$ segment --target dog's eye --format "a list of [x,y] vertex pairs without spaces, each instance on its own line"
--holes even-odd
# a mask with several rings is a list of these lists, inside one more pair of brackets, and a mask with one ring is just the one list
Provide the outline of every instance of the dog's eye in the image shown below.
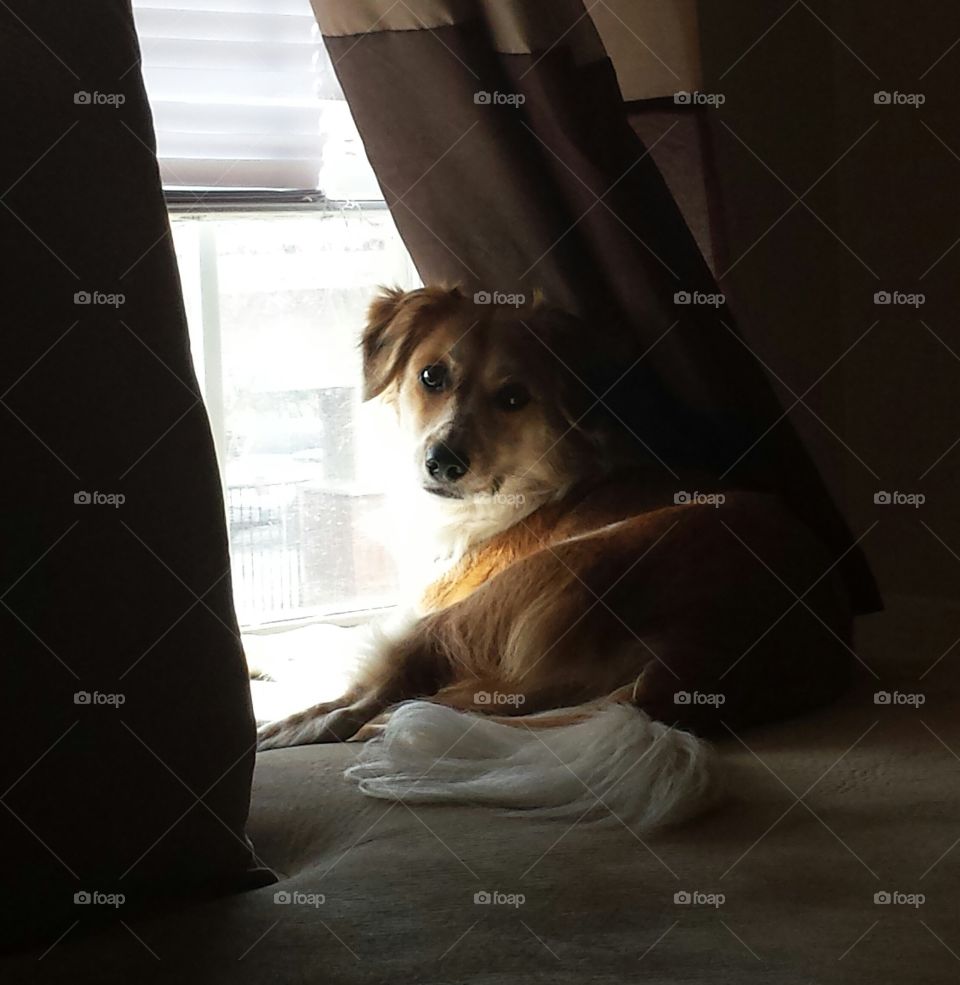
[[448,380],[448,375],[446,367],[442,364],[431,364],[424,368],[420,374],[420,381],[427,389],[436,390],[442,389],[446,384]]
[[526,387],[518,383],[512,383],[504,386],[496,393],[496,401],[499,407],[506,411],[518,411],[529,403],[531,396]]

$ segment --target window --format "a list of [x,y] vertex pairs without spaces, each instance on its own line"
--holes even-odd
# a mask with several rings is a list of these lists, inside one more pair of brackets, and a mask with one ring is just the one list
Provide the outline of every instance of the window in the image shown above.
[[253,627],[383,607],[394,602],[398,578],[379,532],[385,482],[376,469],[377,421],[360,406],[358,336],[371,293],[381,283],[417,286],[418,278],[384,203],[306,0],[134,0],[147,88],[155,118],[162,175],[168,198],[195,363],[214,432],[228,518],[236,606],[242,626]]

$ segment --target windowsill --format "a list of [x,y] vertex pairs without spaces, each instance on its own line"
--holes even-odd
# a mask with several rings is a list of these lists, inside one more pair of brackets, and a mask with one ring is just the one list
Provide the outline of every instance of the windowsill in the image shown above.
[[327,625],[343,628],[350,628],[367,624],[396,610],[395,604],[367,608],[334,612],[312,614],[298,618],[285,618],[278,621],[240,627],[243,637],[252,636],[257,637],[279,635],[314,625]]
[[265,676],[251,680],[251,692],[255,717],[258,723],[276,720],[318,703],[333,700],[345,692],[353,675],[359,653],[367,635],[363,628],[376,618],[394,610],[385,608],[352,612],[303,620],[296,624],[290,622],[268,625],[244,631],[242,637],[250,671]]
[[387,205],[383,199],[361,200],[341,200],[327,198],[323,193],[315,190],[281,189],[215,189],[166,187],[163,192],[169,213],[178,216],[185,214],[197,217],[207,214],[216,217],[227,213],[235,215],[279,214],[295,212],[341,212],[347,210],[387,210]]

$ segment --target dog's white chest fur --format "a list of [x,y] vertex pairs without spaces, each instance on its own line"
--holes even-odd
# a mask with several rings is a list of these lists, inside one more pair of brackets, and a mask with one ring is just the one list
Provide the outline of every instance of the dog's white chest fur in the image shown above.
[[402,591],[409,605],[420,598],[428,586],[440,578],[460,561],[471,549],[523,520],[543,504],[542,500],[518,503],[498,501],[495,497],[464,500],[443,499],[418,489],[398,494],[395,503],[388,507],[397,521],[391,535],[400,571]]

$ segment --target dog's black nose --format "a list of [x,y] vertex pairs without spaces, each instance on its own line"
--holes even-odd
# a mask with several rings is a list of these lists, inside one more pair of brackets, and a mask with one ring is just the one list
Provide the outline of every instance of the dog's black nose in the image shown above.
[[431,447],[428,451],[425,463],[426,470],[431,477],[440,481],[457,482],[469,471],[469,458],[464,452],[454,450],[445,443],[441,442]]

